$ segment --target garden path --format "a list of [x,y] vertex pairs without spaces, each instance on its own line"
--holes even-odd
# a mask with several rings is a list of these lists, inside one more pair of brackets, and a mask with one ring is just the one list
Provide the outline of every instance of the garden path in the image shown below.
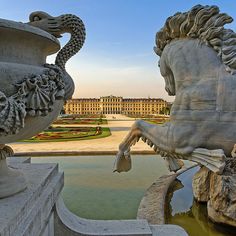
[[[104,127],[109,127],[111,131],[111,136],[104,138],[99,139],[83,140],[77,141],[55,142],[31,143],[13,143],[9,145],[13,148],[15,153],[23,153],[27,152],[31,153],[36,152],[87,152],[105,151],[117,151],[119,144],[122,140],[127,134],[135,119],[123,115],[117,114],[111,114],[106,116],[108,123],[107,125],[101,125]],[[146,144],[141,141],[135,145],[131,150],[138,151],[151,151],[152,149]],[[76,125],[79,126],[84,126],[82,125]]]

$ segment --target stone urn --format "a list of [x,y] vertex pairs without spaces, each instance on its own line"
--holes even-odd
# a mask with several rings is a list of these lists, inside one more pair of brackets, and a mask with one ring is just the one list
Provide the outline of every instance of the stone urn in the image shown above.
[[[56,119],[60,112],[66,99],[71,98],[74,91],[74,84],[72,79],[65,70],[65,65],[69,58],[76,54],[83,45],[85,38],[85,28],[81,19],[74,15],[68,14],[62,15],[58,17],[53,17],[44,12],[33,12],[30,16],[30,22],[26,24],[2,19],[0,19],[0,30],[1,34],[0,41],[0,143],[0,198],[10,196],[25,189],[28,186],[23,174],[18,170],[9,168],[6,163],[6,157],[13,155],[13,151],[5,144],[32,137],[46,128]],[[60,44],[56,37],[61,37],[61,33],[69,32],[72,35],[69,41],[60,51]],[[58,52],[56,59],[55,64],[46,64],[46,60],[47,56],[55,53]]]

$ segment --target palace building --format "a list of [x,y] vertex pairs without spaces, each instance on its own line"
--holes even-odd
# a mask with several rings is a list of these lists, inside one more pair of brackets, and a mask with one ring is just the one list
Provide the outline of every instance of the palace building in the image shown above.
[[66,114],[121,114],[130,115],[143,115],[160,114],[163,109],[168,106],[168,102],[162,99],[158,98],[127,98],[112,96],[106,96],[98,98],[86,98],[72,99],[67,101],[64,108]]

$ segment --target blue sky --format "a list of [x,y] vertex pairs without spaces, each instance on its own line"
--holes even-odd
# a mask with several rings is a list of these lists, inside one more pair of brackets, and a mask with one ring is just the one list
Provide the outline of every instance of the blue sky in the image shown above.
[[[193,6],[197,4],[208,5],[216,5],[220,7],[221,11],[227,13],[236,19],[236,1],[222,1],[166,0],[39,0],[41,1],[29,0],[20,1],[12,0],[0,0],[1,6],[0,13],[0,17],[17,21],[28,22],[28,16],[32,11],[39,10],[45,11],[54,16],[66,13],[70,13],[78,15],[85,23],[87,34],[86,42],[82,50],[67,63],[67,70],[72,76],[76,85],[76,89],[74,97],[96,97],[113,94],[114,95],[128,97],[162,97],[170,101],[174,99],[167,95],[164,89],[164,82],[161,76],[157,65],[158,57],[154,54],[153,49],[155,41],[155,34],[163,25],[167,17],[178,11],[184,12],[188,10]],[[236,23],[234,22],[227,26],[236,30]],[[61,40],[62,45],[68,40],[67,36]],[[48,61],[52,63],[55,57],[50,56]]]

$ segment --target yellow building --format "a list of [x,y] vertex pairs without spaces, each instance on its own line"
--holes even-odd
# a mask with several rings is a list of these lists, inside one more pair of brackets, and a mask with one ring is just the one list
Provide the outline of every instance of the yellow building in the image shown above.
[[74,99],[68,100],[64,107],[64,109],[66,114],[116,114],[137,115],[142,115],[159,114],[164,108],[168,106],[168,104],[165,100],[158,98],[127,98],[112,96],[106,96],[98,98],[84,98]]

